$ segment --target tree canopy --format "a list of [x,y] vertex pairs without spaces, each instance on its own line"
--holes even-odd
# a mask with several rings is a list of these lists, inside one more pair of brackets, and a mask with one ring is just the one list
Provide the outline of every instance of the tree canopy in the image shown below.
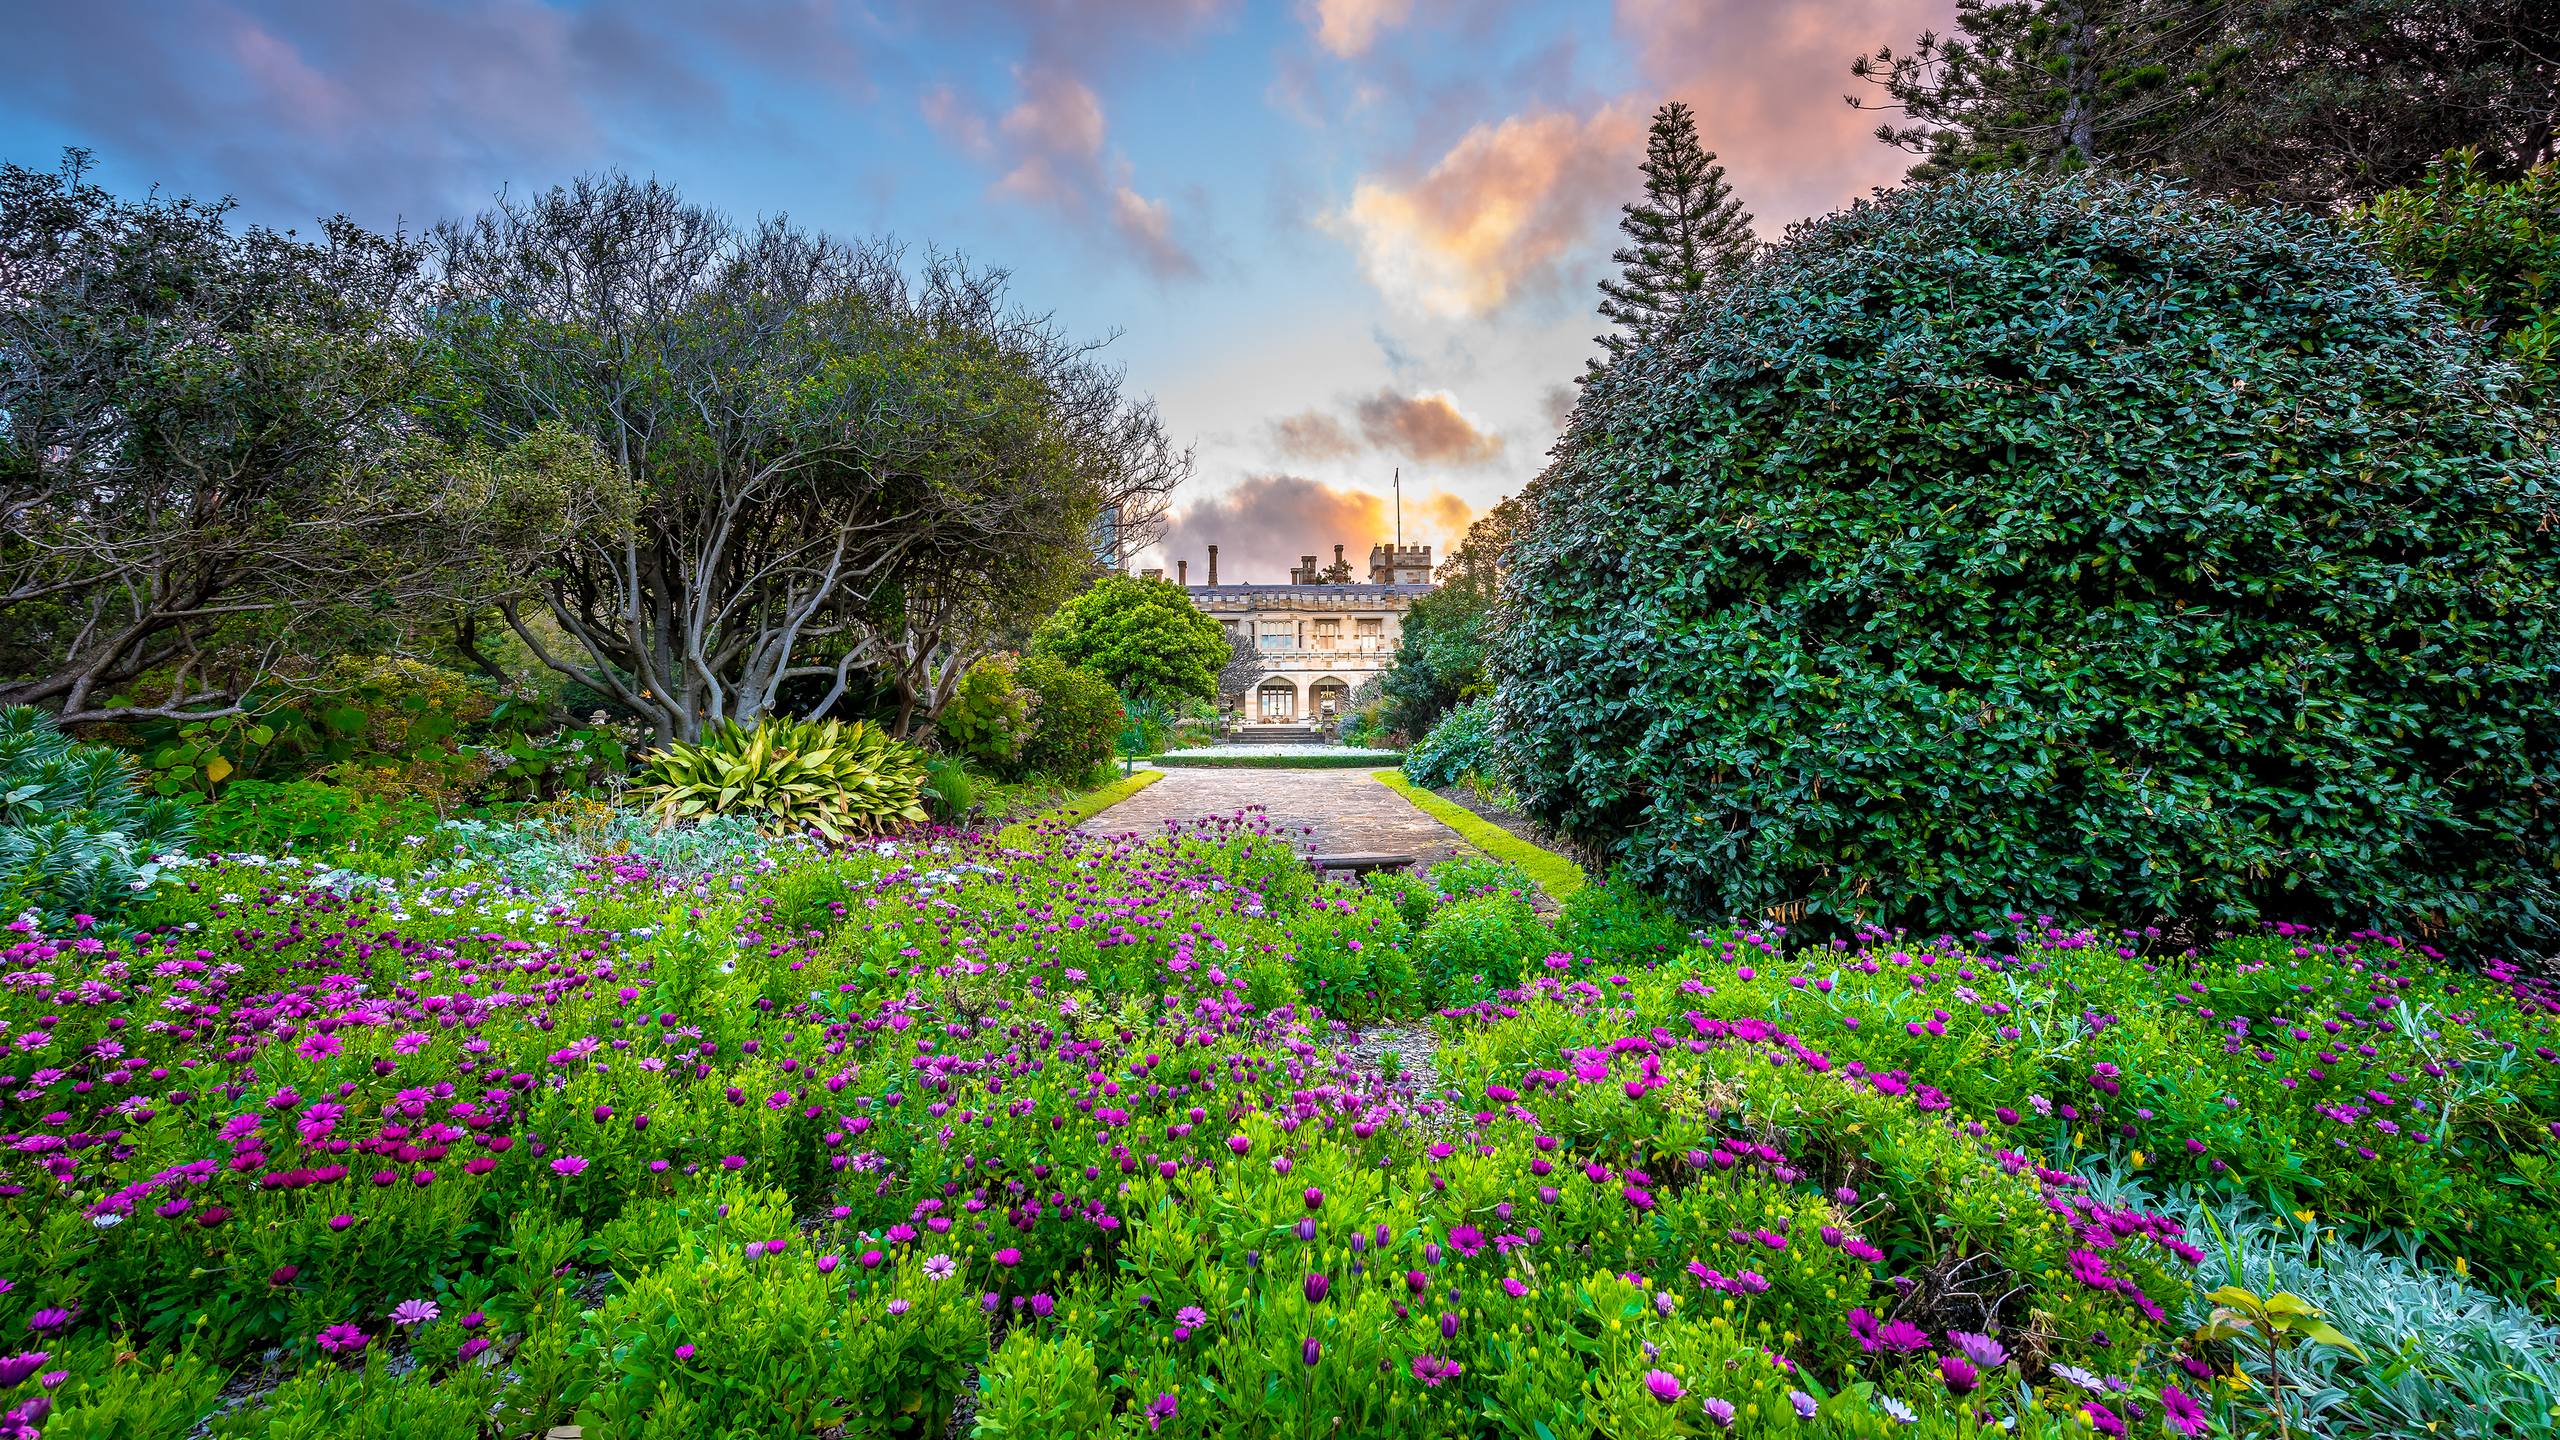
[[1196,608],[1183,588],[1162,579],[1109,574],[1059,608],[1034,634],[1032,651],[1098,672],[1128,698],[1171,706],[1187,701],[1214,701],[1220,673],[1232,660],[1231,644],[1220,622]]
[[1920,156],[1914,179],[1999,167],[2067,171],[2098,164],[2176,172],[2210,193],[2332,208],[2416,182],[2441,153],[2473,146],[2486,174],[2507,179],[2551,156],[2560,121],[2560,12],[2538,0],[1958,0],[1955,29],[1859,57],[1852,70],[1883,93],[1849,101],[1900,115],[1878,127],[1879,139]]
[[1751,216],[1734,196],[1714,153],[1703,149],[1690,107],[1676,99],[1661,106],[1652,121],[1643,165],[1644,199],[1624,205],[1620,228],[1632,242],[1611,257],[1621,272],[1602,280],[1600,314],[1618,328],[1598,338],[1611,355],[1658,336],[1713,281],[1738,271],[1758,249]]
[[308,673],[350,637],[394,629],[407,612],[490,588],[552,539],[589,524],[612,527],[609,469],[592,447],[542,416],[502,439],[438,437],[413,408],[438,358],[405,322],[422,280],[420,247],[333,220],[316,240],[230,222],[228,205],[157,195],[130,201],[93,184],[77,151],[53,173],[0,165],[0,703],[40,704],[66,723],[225,716],[268,678]]
[[527,578],[578,652],[555,654],[511,601],[504,613],[545,662],[615,697],[671,739],[774,712],[823,715],[863,676],[899,697],[899,730],[933,711],[1009,623],[1055,604],[1087,569],[1095,521],[1113,507],[1126,544],[1148,535],[1190,459],[1168,442],[1150,404],[1130,398],[1090,346],[1005,302],[1005,276],[935,254],[912,275],[894,248],[840,241],[775,218],[741,226],[650,181],[593,176],[438,229],[430,326],[456,377],[448,414],[463,432],[503,445],[554,423],[591,438],[633,487],[632,524],[625,534],[580,533],[550,551]]

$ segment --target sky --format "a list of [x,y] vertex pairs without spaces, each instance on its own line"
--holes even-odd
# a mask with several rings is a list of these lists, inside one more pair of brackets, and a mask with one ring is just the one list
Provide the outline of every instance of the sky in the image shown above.
[[1011,272],[1014,299],[1095,338],[1198,459],[1152,564],[1187,559],[1197,584],[1208,544],[1221,545],[1221,581],[1279,581],[1298,555],[1348,545],[1356,567],[1393,526],[1390,479],[1401,471],[1404,539],[1443,546],[1540,470],[1602,326],[1593,309],[1656,105],[1685,99],[1765,238],[1898,179],[1907,165],[1846,102],[1853,56],[1949,23],[1951,0],[470,0],[0,0],[0,159],[49,168],[67,145],[94,151],[93,176],[114,189],[235,197],[244,218],[286,227],[340,212],[374,228],[419,228],[585,172],[621,168],[743,217],[783,214],[812,227],[957,252]]

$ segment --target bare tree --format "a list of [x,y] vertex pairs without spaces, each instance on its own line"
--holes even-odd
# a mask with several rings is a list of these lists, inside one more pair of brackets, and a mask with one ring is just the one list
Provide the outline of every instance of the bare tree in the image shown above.
[[1119,376],[1046,320],[1005,304],[1005,275],[932,254],[912,277],[894,248],[846,243],[771,218],[743,228],[655,183],[614,175],[582,180],[435,232],[440,274],[430,315],[474,401],[464,421],[496,444],[556,423],[591,437],[633,486],[635,523],[620,534],[583,536],[554,552],[534,578],[542,600],[583,654],[553,654],[512,603],[504,612],[535,655],[649,717],[662,739],[692,739],[711,723],[832,709],[866,671],[902,696],[905,721],[929,715],[1009,607],[1052,600],[1089,564],[1096,517],[1116,505],[1123,536],[1149,534],[1191,458],[1168,443],[1150,405],[1123,396]]

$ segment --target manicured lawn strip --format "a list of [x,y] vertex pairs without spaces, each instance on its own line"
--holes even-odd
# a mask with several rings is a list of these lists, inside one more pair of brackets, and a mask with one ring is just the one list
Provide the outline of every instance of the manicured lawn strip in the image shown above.
[[1400,757],[1390,753],[1376,753],[1329,756],[1299,754],[1268,755],[1195,755],[1185,752],[1175,752],[1155,757],[1151,763],[1166,768],[1244,768],[1267,769],[1324,768],[1371,768],[1396,762]]
[[1447,824],[1469,842],[1493,857],[1521,867],[1551,899],[1561,902],[1585,886],[1586,873],[1569,858],[1535,845],[1424,788],[1414,785],[1397,770],[1376,770],[1372,777],[1401,795],[1425,813]]
[[1003,828],[997,835],[998,843],[1009,848],[1030,848],[1037,842],[1031,827],[1043,824],[1073,826],[1147,787],[1162,778],[1162,771],[1144,769],[1077,796],[1060,806]]

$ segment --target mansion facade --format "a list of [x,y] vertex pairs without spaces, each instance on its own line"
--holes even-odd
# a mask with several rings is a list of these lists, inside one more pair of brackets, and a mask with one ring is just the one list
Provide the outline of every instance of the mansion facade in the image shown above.
[[1232,638],[1250,639],[1261,655],[1264,671],[1249,695],[1220,697],[1245,724],[1325,726],[1348,712],[1350,693],[1391,664],[1400,639],[1403,614],[1416,598],[1433,590],[1431,546],[1374,545],[1365,582],[1354,581],[1338,544],[1332,568],[1320,568],[1314,555],[1305,556],[1287,583],[1219,584],[1217,546],[1209,547],[1206,585],[1189,584],[1187,561],[1178,562],[1178,578],[1196,607],[1218,620]]

